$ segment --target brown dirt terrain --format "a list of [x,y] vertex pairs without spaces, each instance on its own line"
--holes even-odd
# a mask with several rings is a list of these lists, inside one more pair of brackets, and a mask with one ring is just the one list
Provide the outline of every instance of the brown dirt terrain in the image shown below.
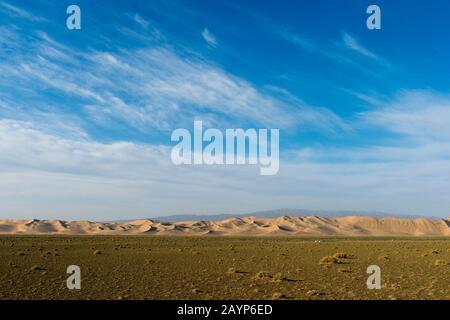
[[[5,235],[0,237],[0,299],[270,299],[274,298],[293,299],[450,299],[450,238],[342,238],[256,237],[245,238],[233,237],[175,237],[125,236],[45,236]],[[81,269],[81,290],[69,290],[66,286],[66,268],[70,265],[78,265]],[[369,265],[380,265],[382,290],[367,290],[366,282],[368,275],[365,271]]]

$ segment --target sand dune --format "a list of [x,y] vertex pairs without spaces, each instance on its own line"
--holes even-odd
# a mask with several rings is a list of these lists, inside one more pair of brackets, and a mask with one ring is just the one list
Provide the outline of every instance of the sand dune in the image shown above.
[[379,218],[363,216],[352,216],[329,218],[314,216],[299,217],[295,216],[284,216],[275,218],[259,218],[255,217],[233,218],[220,221],[191,221],[171,223],[148,219],[114,223],[108,223],[84,221],[40,220],[0,220],[0,234],[73,234],[100,235],[104,234],[169,235],[218,236],[344,236],[450,236],[450,219],[430,219],[422,218],[418,219],[396,218]]

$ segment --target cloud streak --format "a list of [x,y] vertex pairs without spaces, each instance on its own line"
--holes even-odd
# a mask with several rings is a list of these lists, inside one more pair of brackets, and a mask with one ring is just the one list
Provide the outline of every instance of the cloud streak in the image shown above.
[[4,1],[0,1],[0,10],[4,12],[13,17],[20,17],[28,20],[34,22],[41,22],[46,21],[46,19],[42,17],[37,16],[27,11],[16,6],[10,4]]
[[[111,119],[120,122],[143,133],[153,129],[166,130],[179,126],[191,125],[194,119],[199,117],[204,118],[207,124],[224,127],[229,126],[231,122],[236,126],[244,126],[253,125],[292,129],[297,127],[314,128],[321,130],[342,130],[345,126],[340,118],[329,110],[310,107],[300,100],[287,96],[282,98],[276,97],[246,81],[198,57],[187,54],[177,54],[167,47],[158,46],[116,53],[97,51],[82,53],[59,43],[44,33],[38,32],[39,41],[28,41],[24,39],[11,39],[10,44],[20,53],[12,57],[6,57],[0,64],[5,72],[1,82],[4,86],[13,88],[18,81],[27,85],[28,90],[37,95],[43,90],[55,90],[61,98],[75,98],[76,104],[89,115],[93,121],[99,120],[99,125]],[[120,78],[120,82],[111,80]]]
[[450,98],[448,95],[440,94],[422,90],[417,91],[403,91],[392,101],[375,110],[362,113],[359,115],[365,124],[371,125],[380,128],[399,134],[407,138],[423,141],[448,141],[450,138],[450,129],[448,125],[450,118]]
[[290,31],[275,26],[270,30],[283,39],[295,46],[307,52],[317,54],[336,63],[343,65],[348,65],[357,68],[361,71],[375,75],[378,75],[364,63],[348,54],[350,52],[357,53],[358,55],[385,67],[390,67],[390,64],[384,59],[374,53],[362,45],[360,43],[357,39],[346,32],[342,32],[342,38],[338,41],[320,41],[316,39],[302,35],[290,32]]
[[344,31],[342,39],[345,46],[351,50],[352,50],[364,56],[375,60],[379,60],[380,58],[375,54],[363,46],[353,37]]
[[203,38],[209,45],[213,47],[217,46],[217,40],[215,36],[206,28],[205,27],[201,33],[201,34]]

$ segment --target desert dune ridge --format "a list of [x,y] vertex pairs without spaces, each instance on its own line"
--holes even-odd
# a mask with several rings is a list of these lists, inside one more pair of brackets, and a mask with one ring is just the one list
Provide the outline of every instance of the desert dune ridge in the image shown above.
[[442,219],[384,217],[380,218],[367,216],[325,217],[315,216],[284,216],[273,218],[262,218],[250,216],[241,218],[231,218],[219,221],[200,221],[166,222],[151,219],[133,220],[122,222],[93,222],[84,220],[76,221],[48,220],[0,220],[0,234],[33,234],[90,235],[158,235],[187,236],[450,236],[450,219]]

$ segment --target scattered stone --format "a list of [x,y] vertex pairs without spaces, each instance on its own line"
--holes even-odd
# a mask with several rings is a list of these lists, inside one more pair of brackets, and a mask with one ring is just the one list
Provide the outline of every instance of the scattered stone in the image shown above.
[[286,298],[286,295],[279,292],[275,292],[274,294],[273,292],[272,299],[277,300]]
[[44,270],[44,269],[36,265],[34,265],[29,269],[32,271],[37,271]]
[[305,294],[310,297],[322,295],[323,294],[315,290],[310,290]]

